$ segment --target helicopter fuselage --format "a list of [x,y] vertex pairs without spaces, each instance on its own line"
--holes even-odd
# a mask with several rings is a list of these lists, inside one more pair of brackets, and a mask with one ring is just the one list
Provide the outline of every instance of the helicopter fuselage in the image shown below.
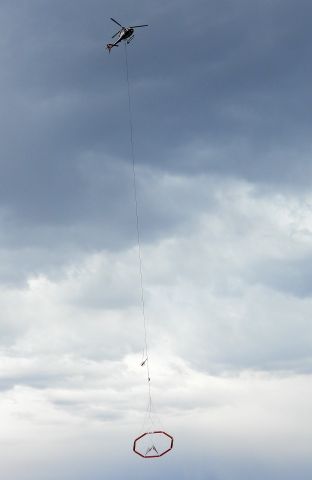
[[149,25],[139,25],[124,27],[117,21],[115,19],[111,18],[111,20],[121,28],[116,34],[114,34],[112,38],[115,38],[117,35],[117,40],[113,43],[108,43],[106,46],[109,52],[110,52],[113,47],[118,47],[120,42],[124,40],[128,44],[133,40],[134,36],[134,29],[137,28],[143,27],[147,27]]
[[133,28],[129,28],[125,27],[126,28],[123,28],[119,35],[119,39],[117,40],[125,40],[129,38],[133,35],[134,31],[134,29]]

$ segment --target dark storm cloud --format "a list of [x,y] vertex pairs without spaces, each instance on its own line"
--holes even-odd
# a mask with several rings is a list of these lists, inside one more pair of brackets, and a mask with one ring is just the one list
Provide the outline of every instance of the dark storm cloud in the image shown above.
[[[134,242],[131,182],[127,97],[123,48],[115,49],[109,56],[103,47],[115,31],[115,25],[108,19],[115,16],[123,23],[150,23],[150,28],[138,30],[135,41],[129,49],[129,57],[137,162],[157,171],[194,174],[205,172],[245,177],[255,182],[300,185],[309,182],[310,167],[311,73],[309,50],[311,35],[309,20],[312,8],[308,1],[248,2],[243,0],[233,3],[228,1],[160,2],[151,6],[142,1],[130,6],[127,2],[71,1],[41,2],[33,0],[24,5],[3,2],[1,28],[3,33],[0,51],[3,73],[0,80],[2,109],[0,158],[1,166],[0,202],[6,215],[3,244],[46,245],[56,251],[58,247],[113,248]],[[156,236],[180,223],[181,219],[173,210],[169,215],[160,195],[154,202],[147,202],[148,187],[142,187],[142,205],[147,199],[144,228],[147,237]]]
[[[311,33],[307,19],[312,7],[306,2],[240,2],[230,5],[220,1],[218,6],[211,4],[194,6],[193,23],[190,31],[189,18],[184,9],[175,21],[170,18],[172,28],[180,27],[173,34],[168,24],[164,29],[164,35],[155,49],[158,62],[158,69],[171,85],[160,93],[164,101],[152,93],[148,96],[149,110],[153,112],[152,126],[144,152],[147,157],[156,130],[167,154],[159,156],[159,161],[172,168],[186,168],[189,174],[194,170],[215,171],[225,175],[231,174],[267,183],[300,183],[308,181],[311,166],[310,157],[310,133],[311,115],[309,106],[310,100],[311,67],[309,49],[311,42]],[[214,148],[214,156],[203,155],[198,165],[190,153],[183,154],[183,149],[188,143],[195,144],[196,155],[196,142]],[[177,149],[181,156],[168,159],[168,151]],[[160,133],[157,123],[160,116],[164,126]]]

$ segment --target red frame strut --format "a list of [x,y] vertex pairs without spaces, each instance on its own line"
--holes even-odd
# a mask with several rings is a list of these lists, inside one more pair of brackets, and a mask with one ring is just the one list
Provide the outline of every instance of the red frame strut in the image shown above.
[[[167,433],[163,431],[156,431],[152,432],[146,432],[141,435],[135,439],[133,445],[133,449],[134,453],[135,453],[143,458],[158,458],[164,455],[170,451],[173,447],[173,444],[174,440],[172,436]],[[160,454],[156,455],[144,455],[138,451],[136,449],[136,445],[137,441],[141,439],[143,437],[151,434],[162,434],[166,436],[171,440],[169,448]]]

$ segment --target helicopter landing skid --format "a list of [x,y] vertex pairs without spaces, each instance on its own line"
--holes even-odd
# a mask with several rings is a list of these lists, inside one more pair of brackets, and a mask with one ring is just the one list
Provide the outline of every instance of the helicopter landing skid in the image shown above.
[[129,43],[134,39],[134,35],[133,35],[127,40],[127,44],[131,44]]

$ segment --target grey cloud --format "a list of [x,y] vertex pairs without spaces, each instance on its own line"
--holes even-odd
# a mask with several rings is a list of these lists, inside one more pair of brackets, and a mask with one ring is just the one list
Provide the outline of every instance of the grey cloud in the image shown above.
[[[241,1],[234,6],[229,2],[197,2],[192,7],[186,2],[162,2],[152,7],[140,2],[133,8],[121,1],[113,9],[127,19],[139,19],[150,24],[150,28],[137,34],[136,41],[129,50],[131,84],[133,95],[134,130],[137,161],[159,174],[165,171],[190,175],[206,172],[247,178],[254,182],[278,185],[308,185],[310,176],[309,103],[311,73],[308,47],[311,34],[307,19],[311,6],[304,0],[296,7],[291,1],[268,4]],[[88,3],[39,3],[33,0],[26,10],[5,2],[2,20],[5,42],[1,50],[5,74],[2,78],[2,105],[6,114],[2,121],[1,164],[1,202],[9,217],[4,226],[6,243],[53,248],[60,259],[63,251],[120,247],[134,242],[130,217],[131,188],[127,104],[123,51],[119,48],[108,57],[103,47],[115,28],[110,20],[112,4],[95,1]],[[171,233],[179,224],[179,213],[176,208],[168,217],[167,205],[157,191],[152,192],[157,200],[151,204],[147,185],[141,192],[142,212],[147,239]]]
[[263,284],[271,287],[274,289],[302,298],[311,297],[312,291],[312,259],[308,256],[304,258],[296,260],[274,260],[263,262],[259,265],[255,264],[253,270],[250,274],[250,279],[254,282]]
[[11,390],[17,386],[25,386],[41,390],[47,389],[47,386],[58,385],[60,382],[61,378],[59,374],[50,374],[45,371],[39,374],[29,375],[22,375],[15,376],[13,375],[8,378],[4,378],[0,379],[0,390],[5,391]]
[[[262,392],[246,381],[246,391],[255,393],[244,402],[238,417],[232,407],[241,402],[225,385],[215,395],[203,380],[211,371],[220,380],[228,371],[233,378],[243,370],[275,372],[270,380],[277,413],[297,384],[290,383],[276,395],[276,373],[306,372],[302,382],[306,387],[311,369],[311,311],[309,230],[303,239],[298,220],[293,241],[287,243],[292,226],[279,225],[274,194],[284,192],[284,208],[293,223],[296,213],[287,207],[295,195],[299,198],[311,185],[311,5],[309,1],[211,0],[160,0],[156,2],[115,0],[14,2],[5,0],[1,4],[0,97],[2,108],[0,154],[0,252],[2,372],[15,356],[30,360],[30,365],[16,363],[1,375],[3,476],[16,480],[62,478],[79,480],[104,478],[175,478],[246,479],[311,478],[310,452],[298,452],[311,444],[309,431],[310,405],[300,408],[309,388],[288,403],[303,415],[294,415],[295,434],[281,415],[275,444],[264,441],[270,433],[270,399],[262,403]],[[122,47],[108,55],[103,48],[115,31],[110,16],[126,23],[149,23],[149,28],[138,32],[128,51],[129,58],[142,246],[152,362],[155,367],[155,393],[168,421],[178,432],[175,454],[152,466],[130,460],[119,464],[130,450],[134,424],[145,407],[145,383],[141,385],[138,358],[142,343],[140,304],[135,300],[134,263],[128,256],[136,243],[124,58]],[[182,388],[183,376],[166,361],[173,354],[192,366],[191,383]],[[96,250],[105,267],[88,270],[87,262]],[[282,466],[275,462],[285,432],[291,434],[282,456]],[[260,410],[265,413],[259,438],[252,428]],[[243,439],[240,453],[232,450],[244,425],[248,435]],[[197,435],[206,418],[208,435]],[[52,451],[55,445],[63,452],[59,456]],[[8,456],[8,443],[12,442],[12,456]],[[79,436],[86,442],[79,451]],[[218,440],[222,448],[213,451]],[[264,442],[270,454],[263,454]],[[187,427],[188,420],[196,430]]]

